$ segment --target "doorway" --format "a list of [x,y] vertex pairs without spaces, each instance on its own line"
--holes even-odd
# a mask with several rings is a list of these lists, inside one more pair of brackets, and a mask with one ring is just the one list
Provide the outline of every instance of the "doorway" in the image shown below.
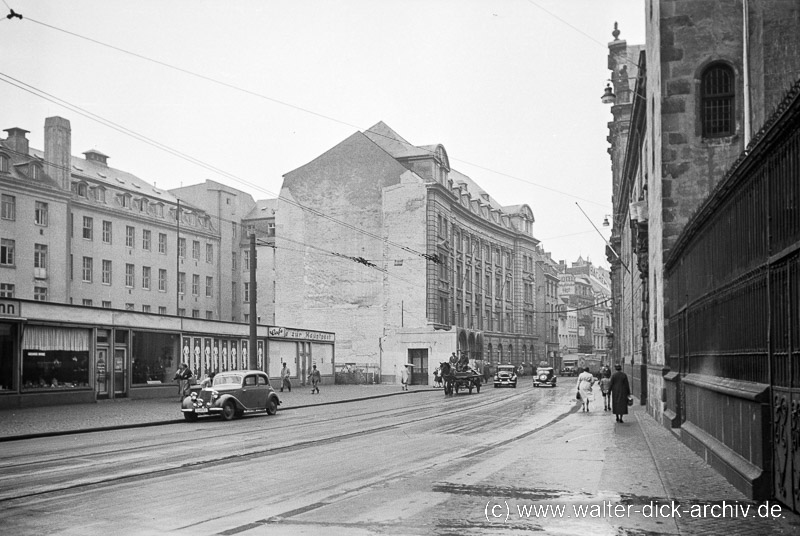
[[428,349],[408,349],[408,362],[413,363],[413,369],[411,377],[411,385],[428,385],[429,381],[428,374]]

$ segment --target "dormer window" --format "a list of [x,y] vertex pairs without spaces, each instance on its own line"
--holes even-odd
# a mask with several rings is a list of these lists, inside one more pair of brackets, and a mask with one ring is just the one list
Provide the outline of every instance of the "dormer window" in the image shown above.
[[122,194],[118,194],[117,197],[117,201],[120,206],[124,208],[130,208],[131,206],[131,198],[130,194],[124,193]]
[[0,172],[4,173],[8,173],[9,171],[9,164],[10,160],[7,154],[0,153]]
[[71,185],[71,190],[76,196],[87,198],[87,184],[83,182],[73,182]]
[[29,166],[29,174],[31,179],[37,180],[41,179],[43,175],[43,171],[41,166],[37,164],[31,163]]
[[102,203],[106,203],[106,192],[105,188],[101,187],[93,187],[92,190],[92,195],[95,201]]

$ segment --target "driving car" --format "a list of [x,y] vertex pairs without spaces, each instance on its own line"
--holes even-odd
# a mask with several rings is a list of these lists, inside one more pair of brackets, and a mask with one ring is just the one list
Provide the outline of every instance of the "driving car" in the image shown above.
[[533,378],[533,387],[547,386],[556,387],[557,378],[554,369],[551,367],[537,367],[536,372]]
[[510,365],[498,365],[494,378],[494,387],[508,386],[516,388],[517,384],[517,366],[508,364]]
[[270,384],[266,373],[256,370],[223,371],[215,375],[212,384],[192,393],[183,399],[181,410],[186,420],[192,422],[197,420],[199,416],[218,415],[228,421],[246,414],[265,413],[274,416],[281,402]]

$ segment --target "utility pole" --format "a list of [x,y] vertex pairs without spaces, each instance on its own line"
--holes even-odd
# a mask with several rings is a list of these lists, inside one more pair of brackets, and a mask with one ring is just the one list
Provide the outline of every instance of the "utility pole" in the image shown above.
[[249,269],[250,280],[249,287],[250,291],[249,314],[250,319],[249,324],[250,329],[249,340],[249,367],[252,371],[258,368],[257,355],[257,344],[256,340],[257,334],[257,309],[256,274],[257,259],[256,256],[256,241],[255,230],[253,230],[249,237],[250,264]]

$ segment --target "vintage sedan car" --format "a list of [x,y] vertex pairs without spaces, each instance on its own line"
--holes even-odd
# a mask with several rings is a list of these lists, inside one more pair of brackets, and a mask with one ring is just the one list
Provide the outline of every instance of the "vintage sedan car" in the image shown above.
[[223,419],[228,420],[248,414],[259,413],[275,414],[281,402],[270,384],[266,373],[256,370],[240,370],[217,373],[210,386],[204,387],[198,391],[194,391],[182,401],[182,411],[186,421],[196,421],[199,416],[212,415],[221,415]]
[[517,366],[508,364],[510,365],[498,365],[494,378],[494,388],[505,386],[516,388],[517,384]]
[[537,367],[536,371],[533,378],[533,387],[547,386],[556,387],[557,378],[554,369],[551,367]]

